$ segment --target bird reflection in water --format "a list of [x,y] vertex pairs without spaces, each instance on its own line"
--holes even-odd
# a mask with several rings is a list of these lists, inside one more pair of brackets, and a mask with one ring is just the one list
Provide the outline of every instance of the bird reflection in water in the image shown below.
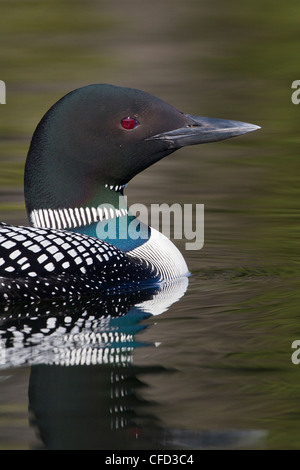
[[151,403],[142,397],[146,385],[139,377],[148,373],[161,375],[163,381],[171,371],[159,366],[135,366],[133,354],[137,347],[155,347],[155,345],[140,341],[138,334],[151,324],[151,318],[164,312],[184,295],[188,282],[186,277],[175,282],[162,284],[158,287],[138,291],[99,296],[95,298],[68,299],[26,304],[21,302],[1,305],[0,327],[1,331],[0,363],[2,369],[25,366],[31,366],[29,386],[29,413],[30,423],[39,437],[39,448],[50,449],[133,449],[190,449],[233,446],[256,442],[262,438],[261,431],[224,431],[215,433],[164,428],[159,419],[151,410]]
[[[30,423],[37,431],[43,449],[133,449],[158,447],[157,432],[160,420],[151,415],[149,403],[139,396],[144,384],[137,378],[140,373],[159,373],[165,371],[159,367],[147,368],[133,366],[133,351],[139,347],[155,347],[155,345],[141,342],[135,336],[148,326],[142,321],[164,311],[184,294],[188,281],[184,278],[175,282],[131,292],[108,294],[96,297],[76,299],[58,299],[27,304],[18,302],[0,305],[1,350],[0,354],[1,368],[30,366],[29,401]],[[139,413],[135,410],[141,407],[145,412]]]

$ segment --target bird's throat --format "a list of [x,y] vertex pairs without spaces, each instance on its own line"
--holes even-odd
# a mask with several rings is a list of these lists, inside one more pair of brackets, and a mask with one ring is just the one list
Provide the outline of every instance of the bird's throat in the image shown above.
[[145,243],[150,238],[150,228],[134,216],[129,213],[127,205],[127,198],[113,189],[109,189],[110,193],[109,202],[102,203],[98,205],[93,205],[80,207],[49,209],[34,209],[30,214],[30,221],[32,226],[36,227],[63,230],[68,230],[106,241],[108,243],[126,252],[130,251]]

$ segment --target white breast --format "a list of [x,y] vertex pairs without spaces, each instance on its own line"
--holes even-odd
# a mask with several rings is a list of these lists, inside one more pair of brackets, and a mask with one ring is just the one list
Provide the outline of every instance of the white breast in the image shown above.
[[173,243],[164,235],[151,227],[151,235],[148,241],[128,253],[133,256],[148,261],[158,269],[161,275],[161,280],[170,280],[188,276],[190,274],[183,256]]

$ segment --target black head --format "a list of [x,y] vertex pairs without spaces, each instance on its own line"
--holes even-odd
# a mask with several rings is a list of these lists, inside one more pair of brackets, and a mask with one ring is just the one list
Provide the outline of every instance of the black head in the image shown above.
[[114,187],[118,190],[137,174],[157,161],[183,146],[226,139],[257,129],[258,126],[232,121],[196,117],[182,113],[160,99],[139,90],[100,84],[94,84],[75,90],[63,97],[45,114],[34,133],[28,155],[25,170],[25,199],[29,214],[33,209],[73,207],[102,203],[106,188]]

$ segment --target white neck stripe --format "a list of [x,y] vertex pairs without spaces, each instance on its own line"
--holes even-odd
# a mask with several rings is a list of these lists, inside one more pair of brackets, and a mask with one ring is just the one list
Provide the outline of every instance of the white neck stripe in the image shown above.
[[84,208],[47,209],[43,209],[33,210],[30,215],[30,219],[33,226],[36,227],[59,229],[74,228],[91,224],[97,222],[124,216],[128,214],[127,209],[117,209],[110,207],[110,209],[98,207]]
[[105,184],[105,188],[107,188],[111,190],[113,190],[117,192],[118,192],[123,189],[127,186],[127,184],[121,185],[113,185]]

